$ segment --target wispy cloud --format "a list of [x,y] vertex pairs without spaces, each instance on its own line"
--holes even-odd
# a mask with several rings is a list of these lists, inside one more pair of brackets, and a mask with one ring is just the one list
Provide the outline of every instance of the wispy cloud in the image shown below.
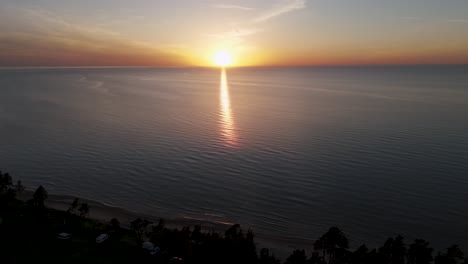
[[306,0],[282,0],[277,4],[273,6],[273,7],[266,11],[256,18],[254,20],[255,23],[263,22],[284,14],[292,11],[302,9],[306,7]]
[[404,20],[418,20],[421,18],[410,16],[402,16],[404,17],[399,17],[399,19]]
[[[252,47],[248,47],[243,44],[246,38],[250,37],[263,31],[263,29],[258,27],[260,22],[264,22],[284,14],[297,10],[305,8],[307,0],[276,0],[274,4],[262,10],[258,9],[251,13],[252,14],[251,18],[239,24],[238,23],[231,25],[232,29],[221,33],[209,34],[203,34],[206,36],[216,38],[218,43],[222,43],[221,46],[230,45],[235,45],[238,50],[243,50],[252,49]],[[253,8],[234,5],[218,5],[215,7],[222,8],[251,10],[255,10]]]
[[143,22],[146,18],[145,16],[137,15],[130,15],[122,18],[117,19],[113,19],[106,17],[102,18],[100,22],[97,23],[97,26],[116,26],[130,24],[134,24]]
[[452,20],[448,20],[448,22],[459,23],[468,23],[468,19],[456,19]]
[[[172,48],[162,46],[158,47],[151,43],[143,42],[131,39],[122,34],[97,27],[68,21],[52,13],[41,10],[29,9],[16,12],[19,20],[24,23],[25,29],[19,28],[15,31],[5,32],[0,37],[0,65],[21,66],[74,66],[97,65],[171,65],[182,62],[182,57]],[[7,21],[11,23],[16,21]]]
[[236,9],[240,10],[249,11],[254,10],[254,8],[244,6],[236,5],[223,4],[222,4],[215,5],[215,8],[226,9]]
[[225,39],[233,38],[237,38],[246,37],[262,31],[261,29],[237,29],[237,28],[230,31],[222,33],[214,34],[208,34],[208,36],[220,38]]

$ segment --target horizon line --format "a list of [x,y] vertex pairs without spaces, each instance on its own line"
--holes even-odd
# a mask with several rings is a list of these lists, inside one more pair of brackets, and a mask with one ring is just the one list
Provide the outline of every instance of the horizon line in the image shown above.
[[[405,66],[468,66],[468,63],[423,63],[419,63],[410,64],[404,63],[402,64],[336,64],[334,65],[330,64],[318,65],[320,64],[300,65],[256,65],[234,66],[225,67],[228,68],[279,68],[281,67],[284,68],[292,67],[290,68],[299,67],[350,67],[372,67]],[[81,66],[68,66],[65,65],[61,66],[0,66],[0,70],[9,69],[80,69],[80,68],[84,69],[89,68],[87,69],[97,68],[95,69],[116,68],[222,68],[218,66],[190,65],[172,66],[159,66],[137,65],[139,66],[132,65],[128,65],[114,66],[110,65],[98,66],[93,65]]]

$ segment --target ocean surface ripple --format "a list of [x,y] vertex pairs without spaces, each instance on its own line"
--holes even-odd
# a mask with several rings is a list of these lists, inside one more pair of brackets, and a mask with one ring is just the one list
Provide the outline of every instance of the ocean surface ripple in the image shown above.
[[354,245],[365,242],[371,245],[384,241],[388,235],[402,234],[410,238],[425,238],[440,248],[456,243],[468,247],[468,176],[468,86],[468,68],[464,66],[410,66],[404,67],[322,68],[318,67],[229,69],[223,73],[215,69],[182,68],[0,69],[0,169],[7,171],[33,189],[41,183],[52,193],[78,196],[143,213],[167,217],[181,217],[227,223],[239,223],[260,233],[286,238],[315,239],[330,226],[337,225],[350,233]]

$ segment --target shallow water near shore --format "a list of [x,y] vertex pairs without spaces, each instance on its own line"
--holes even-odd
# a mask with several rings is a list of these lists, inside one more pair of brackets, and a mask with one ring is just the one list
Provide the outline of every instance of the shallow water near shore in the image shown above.
[[468,248],[468,191],[468,121],[468,68],[463,66],[348,67],[244,68],[227,70],[195,68],[114,68],[0,69],[0,169],[7,171],[31,189],[42,183],[50,193],[86,198],[144,215],[225,224],[238,223],[264,236],[274,236],[280,241],[312,241],[334,224],[349,233],[353,246],[365,242],[370,245],[381,244],[389,235],[402,234],[409,239],[424,238],[440,249],[456,242]]

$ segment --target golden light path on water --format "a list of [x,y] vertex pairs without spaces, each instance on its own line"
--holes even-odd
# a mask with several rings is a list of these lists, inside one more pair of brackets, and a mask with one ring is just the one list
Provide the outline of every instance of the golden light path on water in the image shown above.
[[221,72],[220,91],[220,126],[221,124],[220,131],[224,142],[227,146],[234,147],[238,146],[238,139],[235,124],[233,118],[229,90],[225,68],[222,68]]

